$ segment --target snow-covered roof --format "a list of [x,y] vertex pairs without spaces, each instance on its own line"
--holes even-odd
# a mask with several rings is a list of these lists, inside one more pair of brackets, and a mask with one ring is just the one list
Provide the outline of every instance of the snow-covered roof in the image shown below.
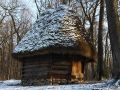
[[[89,41],[86,40],[87,35],[82,25],[81,24],[80,20],[77,14],[72,10],[73,9],[67,6],[61,5],[58,8],[54,9],[48,9],[40,15],[39,19],[36,21],[31,29],[32,30],[29,30],[23,38],[15,48],[13,52],[13,53],[17,53],[32,52],[40,50],[49,48],[50,47],[58,47],[56,48],[64,47],[65,48],[69,47],[73,48],[76,47],[81,49],[79,50],[78,48],[79,52],[80,50],[84,50],[86,51],[81,53],[86,53],[90,51],[91,53],[91,49],[89,45]],[[85,49],[86,48],[88,49]]]

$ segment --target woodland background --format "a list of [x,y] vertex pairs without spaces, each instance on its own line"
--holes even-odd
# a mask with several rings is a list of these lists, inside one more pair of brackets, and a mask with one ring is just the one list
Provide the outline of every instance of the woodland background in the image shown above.
[[[35,3],[36,13],[37,11],[36,15],[33,14],[27,6],[23,3],[22,4],[22,0],[0,0],[0,80],[13,79],[21,79],[21,63],[17,60],[15,60],[12,56],[12,52],[14,48],[19,42],[26,33],[32,26],[34,22],[45,9],[50,8],[54,8],[58,6],[62,3],[71,6],[79,15],[81,19],[83,25],[90,36],[93,44],[97,52],[96,62],[91,63],[85,67],[85,77],[84,79],[89,81],[94,80],[103,80],[111,78],[120,75],[120,63],[119,59],[120,55],[120,32],[118,32],[119,24],[119,18],[117,10],[118,10],[118,0],[106,0],[106,5],[104,0],[33,0],[33,3]],[[110,10],[114,10],[116,12],[110,12]],[[112,7],[111,5],[115,6],[117,7]],[[115,15],[112,18],[111,15]],[[115,29],[113,32],[111,30]],[[107,24],[107,20],[108,18],[108,22]]]

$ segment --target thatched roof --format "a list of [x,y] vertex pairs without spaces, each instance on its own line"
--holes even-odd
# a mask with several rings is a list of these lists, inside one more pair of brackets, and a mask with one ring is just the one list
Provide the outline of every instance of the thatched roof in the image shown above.
[[87,34],[81,23],[81,22],[77,14],[69,7],[62,5],[55,9],[49,9],[42,13],[37,21],[36,21],[31,30],[29,30],[23,38],[15,48],[13,52],[16,55],[28,55],[41,54],[39,55],[52,53],[63,54],[74,54],[81,55],[87,57],[93,58],[95,52],[93,49]]

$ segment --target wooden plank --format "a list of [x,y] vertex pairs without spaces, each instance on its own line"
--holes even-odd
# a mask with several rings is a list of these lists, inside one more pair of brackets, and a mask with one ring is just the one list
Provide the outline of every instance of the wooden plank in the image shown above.
[[29,75],[24,75],[23,74],[22,79],[29,79],[33,80],[34,79],[39,79],[37,80],[42,79],[48,79],[48,75],[33,75],[35,76]]
[[48,72],[41,72],[35,73],[31,72],[29,73],[23,73],[23,77],[28,77],[33,76],[37,77],[41,76],[45,77],[44,76],[48,75]]
[[49,74],[48,78],[51,78],[52,75],[52,78],[57,79],[65,79],[69,76],[67,75],[65,75],[61,74],[63,75],[59,74]]
[[34,61],[34,60],[30,62],[29,61],[25,61],[24,64],[27,65],[33,65],[46,64],[50,64],[52,62],[47,60],[43,61],[39,61],[41,60]]
[[59,65],[53,65],[52,68],[62,68],[69,69],[70,67],[71,66]]
[[71,69],[70,68],[66,69],[67,68],[52,68],[52,70],[64,71],[69,71],[70,73]]
[[54,74],[61,74],[59,75],[63,74],[65,75],[69,74],[69,71],[57,70],[53,70],[49,73]]
[[65,66],[70,65],[72,64],[69,62],[53,62],[53,65],[67,65]]
[[33,68],[40,67],[38,68],[47,67],[50,65],[48,64],[41,64],[37,65],[25,65],[23,66],[24,70],[26,68]]
[[35,62],[31,63],[27,63],[23,64],[26,66],[33,65],[50,65],[50,63],[42,63],[38,62],[34,63]]
[[47,71],[48,73],[49,69],[50,68],[44,67],[42,68],[33,68],[23,69],[21,70],[25,73],[32,72],[34,73],[35,72],[46,72]]

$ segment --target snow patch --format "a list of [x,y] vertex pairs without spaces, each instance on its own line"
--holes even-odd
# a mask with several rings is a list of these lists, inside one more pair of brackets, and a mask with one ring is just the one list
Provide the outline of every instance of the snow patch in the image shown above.
[[22,80],[18,80],[10,79],[12,80],[7,80],[2,82],[3,84],[9,86],[13,86],[20,85],[21,81]]
[[115,86],[109,87],[105,86],[106,84],[107,83],[102,83],[88,84],[82,84],[68,85],[60,85],[46,86],[23,86],[25,87],[21,86],[17,86],[19,83],[20,85],[21,80],[8,80],[4,81],[0,81],[0,82],[4,84],[0,85],[0,90],[120,90],[120,86],[116,87]]

